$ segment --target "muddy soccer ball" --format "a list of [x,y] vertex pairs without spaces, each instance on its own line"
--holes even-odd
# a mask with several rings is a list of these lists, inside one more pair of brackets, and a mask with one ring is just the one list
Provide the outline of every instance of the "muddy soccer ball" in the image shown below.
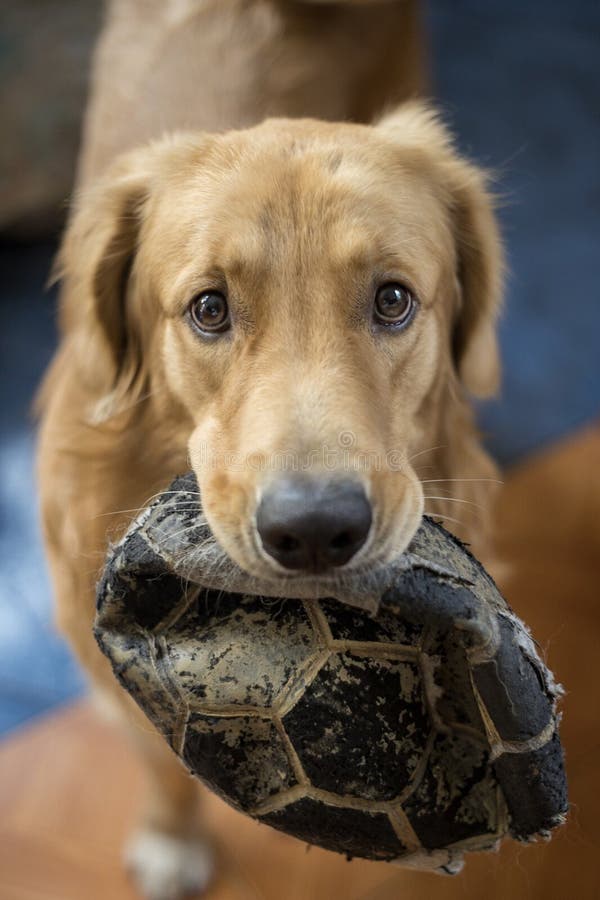
[[111,550],[99,588],[96,637],[120,681],[191,772],[232,805],[256,819],[313,844],[352,856],[391,861],[453,873],[460,869],[464,851],[493,848],[506,833],[525,841],[545,835],[565,818],[567,797],[556,711],[557,685],[538,655],[528,631],[503,600],[491,579],[461,543],[427,518],[406,553],[391,565],[372,570],[365,577],[293,587],[281,598],[281,584],[254,580],[226,558],[212,537],[202,513],[195,478],[191,475],[181,478],[139,516],[122,541]]

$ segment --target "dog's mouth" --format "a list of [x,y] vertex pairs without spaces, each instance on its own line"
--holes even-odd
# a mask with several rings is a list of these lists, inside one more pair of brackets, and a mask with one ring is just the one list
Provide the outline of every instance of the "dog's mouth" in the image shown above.
[[440,566],[424,554],[419,529],[405,549],[390,558],[388,553],[372,556],[363,562],[321,573],[313,573],[300,571],[280,572],[240,566],[220,545],[208,527],[205,518],[200,514],[196,524],[200,540],[167,554],[173,571],[192,584],[200,584],[205,588],[244,595],[304,600],[333,599],[375,615],[385,593],[397,580],[401,573],[418,566],[456,579],[457,573]]
[[244,594],[259,595],[272,598],[309,599],[334,598],[374,614],[378,608],[382,593],[393,569],[405,569],[413,559],[409,547],[390,556],[389,548],[382,546],[374,553],[374,548],[345,566],[320,571],[288,570],[271,565],[261,555],[248,554],[252,561],[240,564],[223,548],[212,532],[203,514],[198,514],[195,524],[199,540],[176,549],[171,558],[174,571],[192,582],[200,583],[209,588]]
[[[374,613],[394,572],[405,569],[414,559],[411,548],[421,520],[421,510],[414,519],[408,516],[401,530],[384,527],[374,519],[372,532],[360,551],[344,565],[331,567],[322,571],[286,568],[269,559],[259,546],[256,530],[249,527],[240,533],[230,553],[230,540],[222,540],[217,527],[213,527],[201,505],[195,477],[191,473],[176,480],[162,502],[159,528],[155,529],[152,542],[156,549],[168,562],[174,573],[191,583],[222,591],[276,598],[305,599],[333,598]],[[141,517],[152,516],[152,506]]]
[[297,571],[281,573],[267,569],[240,566],[222,549],[218,561],[215,556],[207,567],[204,552],[191,559],[188,552],[186,560],[174,566],[175,570],[191,582],[200,582],[207,587],[230,592],[274,598],[305,599],[310,600],[333,598],[373,613],[378,610],[382,589],[382,575],[388,576],[388,568],[382,559],[377,561],[342,569],[314,572]]

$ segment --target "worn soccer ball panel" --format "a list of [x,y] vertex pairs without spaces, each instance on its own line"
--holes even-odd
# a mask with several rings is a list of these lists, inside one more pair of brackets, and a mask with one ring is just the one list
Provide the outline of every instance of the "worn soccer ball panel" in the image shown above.
[[451,873],[459,871],[465,850],[490,849],[507,833],[524,841],[548,834],[567,814],[567,795],[556,708],[559,689],[538,655],[529,633],[501,597],[491,579],[461,543],[426,518],[409,549],[392,564],[355,577],[294,590],[295,597],[281,598],[281,584],[252,579],[223,554],[205,523],[193,474],[178,480],[140,515],[121,542],[111,549],[99,588],[95,634],[117,677],[193,774],[235,807],[298,838],[347,855],[384,860]]
[[391,800],[400,795],[411,781],[426,749],[430,728],[418,665],[415,660],[400,660],[388,657],[379,659],[350,652],[338,653],[333,652],[291,710],[283,717],[282,722],[310,784],[317,788],[348,797],[372,801]]

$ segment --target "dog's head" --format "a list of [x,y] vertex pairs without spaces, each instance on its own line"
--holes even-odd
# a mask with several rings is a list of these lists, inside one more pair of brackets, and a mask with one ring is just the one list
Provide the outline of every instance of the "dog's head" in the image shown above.
[[443,127],[427,109],[408,105],[373,127],[275,119],[249,130],[218,135],[179,135],[122,157],[104,179],[82,197],[64,244],[62,263],[67,284],[65,316],[80,357],[81,375],[91,385],[97,419],[123,415],[141,403],[154,404],[156,433],[139,434],[144,448],[185,435],[209,524],[226,552],[249,571],[264,576],[358,567],[402,551],[416,530],[424,508],[424,489],[413,461],[423,451],[431,452],[432,476],[479,475],[484,467],[464,398],[494,392],[499,377],[494,331],[500,291],[502,253],[482,173],[457,156]]

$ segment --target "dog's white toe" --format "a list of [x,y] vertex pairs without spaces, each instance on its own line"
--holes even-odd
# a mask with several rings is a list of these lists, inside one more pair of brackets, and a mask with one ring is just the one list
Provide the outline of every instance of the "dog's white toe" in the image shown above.
[[198,837],[188,838],[176,837],[159,831],[148,829],[142,829],[135,833],[126,849],[125,856],[126,866],[145,900],[180,900],[191,895],[198,895],[206,888],[211,879],[213,871],[213,855],[207,844]]

